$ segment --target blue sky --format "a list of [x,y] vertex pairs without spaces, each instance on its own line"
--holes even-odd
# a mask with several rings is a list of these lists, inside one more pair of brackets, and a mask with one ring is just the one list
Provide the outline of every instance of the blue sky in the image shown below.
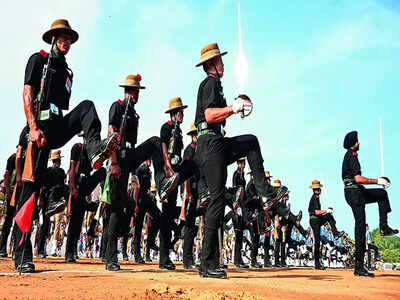
[[[229,118],[227,128],[228,136],[250,133],[258,135],[265,161],[265,167],[291,189],[292,209],[307,211],[311,191],[308,187],[313,179],[324,179],[323,207],[328,197],[339,226],[353,235],[353,221],[351,211],[344,199],[341,178],[341,165],[344,152],[342,145],[344,135],[351,130],[358,130],[361,144],[360,159],[365,176],[373,177],[380,176],[378,118],[382,117],[386,176],[391,178],[393,184],[388,191],[391,199],[393,211],[389,218],[394,227],[400,228],[399,214],[400,176],[396,172],[398,166],[396,154],[400,144],[398,135],[400,109],[396,97],[399,81],[398,70],[400,66],[398,33],[400,29],[400,4],[393,0],[332,1],[241,1],[243,46],[249,66],[249,75],[245,90],[254,102],[254,112],[249,118],[242,120],[236,116]],[[234,70],[237,53],[237,1],[220,0],[206,1],[96,1],[53,3],[39,8],[27,3],[22,13],[19,3],[7,1],[3,8],[7,15],[0,22],[0,32],[7,42],[0,50],[0,62],[3,68],[0,80],[0,93],[3,100],[1,127],[6,129],[1,134],[3,145],[0,150],[0,157],[4,170],[7,157],[13,152],[18,133],[24,124],[21,96],[25,64],[30,54],[48,46],[41,41],[41,36],[55,18],[66,18],[80,34],[80,38],[66,58],[74,72],[72,107],[84,99],[93,99],[103,122],[104,136],[111,103],[122,96],[122,90],[118,86],[127,74],[140,73],[147,88],[141,92],[137,110],[141,117],[139,141],[158,134],[162,123],[167,120],[166,109],[170,98],[180,96],[189,107],[186,111],[183,127],[187,129],[193,120],[198,86],[204,75],[201,69],[193,67],[200,60],[200,48],[209,43],[217,41],[221,49],[229,52],[224,58],[226,74],[223,79],[224,92],[229,104],[239,92]],[[367,220],[372,228],[378,225],[377,204],[367,207]],[[63,166],[67,168],[71,143],[62,149],[65,156]],[[302,225],[308,225],[308,216],[306,212]],[[41,18],[31,18],[41,13]]]

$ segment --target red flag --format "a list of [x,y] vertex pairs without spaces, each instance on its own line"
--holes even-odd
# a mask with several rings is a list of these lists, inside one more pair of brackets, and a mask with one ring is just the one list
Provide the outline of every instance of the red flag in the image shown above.
[[35,194],[34,192],[27,202],[23,205],[14,218],[15,223],[16,223],[22,232],[22,237],[19,243],[20,247],[22,243],[23,242],[25,233],[30,231],[31,225],[31,221],[35,203]]

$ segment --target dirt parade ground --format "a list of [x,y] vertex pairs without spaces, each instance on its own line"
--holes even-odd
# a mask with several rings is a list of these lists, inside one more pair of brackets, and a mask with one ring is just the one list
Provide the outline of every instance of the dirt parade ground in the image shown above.
[[10,259],[0,259],[0,299],[7,299],[375,299],[400,299],[400,271],[377,271],[375,279],[365,278],[354,278],[352,270],[331,270],[320,271],[309,268],[242,270],[234,269],[231,265],[228,271],[228,280],[200,278],[197,272],[183,270],[182,265],[178,265],[177,271],[160,271],[156,263],[141,265],[130,262],[121,262],[121,271],[114,273],[105,271],[104,264],[97,259],[81,259],[75,264],[66,264],[62,258],[35,259],[37,272],[33,274],[24,274],[20,276],[13,269]]

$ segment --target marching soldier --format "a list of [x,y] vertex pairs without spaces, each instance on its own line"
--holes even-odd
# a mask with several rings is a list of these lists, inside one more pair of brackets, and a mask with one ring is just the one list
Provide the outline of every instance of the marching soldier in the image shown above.
[[[269,251],[271,246],[271,230],[268,228],[272,225],[272,221],[270,216],[268,214],[268,218],[266,215],[265,225],[267,229],[264,233],[264,241],[263,245],[264,249],[264,268],[268,268],[273,266],[272,265],[270,261],[270,255]],[[270,175],[270,171],[266,170],[265,173],[266,179],[271,185],[271,178],[274,177]],[[266,214],[267,214],[271,213],[270,212],[269,210]]]
[[[42,218],[38,236],[37,249],[37,257],[44,258],[47,256],[45,249],[46,241],[49,235],[50,217],[63,211],[65,207],[65,203],[68,195],[68,191],[65,186],[64,182],[66,178],[65,172],[61,167],[61,155],[59,151],[53,151],[50,159],[52,160],[53,166],[48,168],[45,174],[46,177],[45,184],[42,188],[41,214]],[[52,241],[51,247],[53,254],[57,246],[57,241]]]
[[[245,225],[244,218],[244,208],[243,203],[240,198],[239,201],[234,201],[233,208],[232,220],[234,228],[235,235],[234,256],[234,263],[236,267],[242,269],[246,269],[250,267],[243,262],[242,252],[243,240],[244,229]],[[237,159],[237,164],[238,168],[234,173],[232,177],[232,186],[235,192],[239,192],[243,193],[246,187],[245,172],[244,170],[246,162],[245,157]]]
[[348,133],[345,137],[343,145],[347,151],[344,157],[342,168],[342,178],[344,182],[344,191],[346,200],[353,212],[355,223],[355,255],[356,263],[354,275],[359,276],[366,276],[371,277],[375,276],[364,268],[364,258],[366,247],[366,224],[365,205],[371,203],[377,202],[379,207],[379,216],[380,234],[383,236],[397,235],[399,231],[390,227],[387,220],[387,214],[391,212],[391,209],[388,195],[385,189],[366,189],[364,185],[378,184],[386,188],[390,186],[390,181],[385,177],[381,177],[376,179],[372,179],[362,176],[361,170],[361,166],[358,159],[359,144],[357,131],[353,131]]
[[[87,211],[96,211],[97,206],[94,202],[90,203],[87,202],[86,197],[90,196],[99,183],[103,183],[106,177],[106,171],[103,167],[96,170],[91,176],[92,168],[87,154],[86,143],[76,143],[71,149],[69,176],[70,197],[68,205],[70,217],[68,229],[65,257],[65,261],[71,263],[76,262],[75,252],[79,238],[86,209]],[[82,136],[80,133],[78,136]]]
[[[181,98],[177,97],[170,100],[168,109],[165,113],[170,114],[170,120],[163,124],[160,131],[160,136],[162,147],[164,164],[180,174],[180,179],[179,183],[183,183],[193,175],[197,169],[197,167],[193,160],[182,160],[183,140],[182,131],[179,125],[183,122],[184,110],[188,107],[183,104]],[[177,228],[175,231],[175,236],[179,236],[181,224],[177,226],[173,220],[179,218],[179,212],[176,205],[178,190],[176,187],[168,197],[166,202],[162,203],[162,211],[160,221],[162,225],[160,228],[160,253],[159,266],[161,269],[174,270],[175,266],[169,258],[169,250],[173,247],[174,241],[171,241],[172,235],[172,229]]]
[[44,190],[44,195],[45,202],[43,208],[43,223],[47,223],[47,226],[45,225],[40,228],[40,247],[38,253],[45,253],[44,248],[44,243],[48,233],[48,226],[51,215],[55,215],[55,226],[51,242],[51,253],[55,257],[58,246],[58,242],[63,238],[63,231],[61,227],[63,226],[65,217],[64,210],[66,206],[65,204],[69,194],[68,188],[65,184],[66,176],[65,170],[61,168],[61,150],[57,151],[53,151],[51,155],[53,166],[48,169],[46,176],[46,184]]
[[[188,180],[184,182],[185,190],[185,199],[183,199],[186,203],[182,205],[184,209],[184,216],[182,216],[185,221],[184,231],[183,252],[183,261],[184,269],[197,269],[193,256],[193,252],[194,240],[198,232],[198,228],[195,224],[196,218],[198,215],[197,205],[199,200],[198,186],[198,182],[200,177],[200,173],[197,169],[197,172]],[[195,156],[197,144],[197,131],[195,126],[192,123],[189,130],[187,133],[191,138],[191,143],[186,147],[184,152],[183,159],[188,160],[195,160]]]
[[333,234],[336,240],[337,239],[344,235],[344,231],[338,231],[336,227],[336,222],[333,216],[333,210],[330,206],[327,210],[322,210],[320,200],[321,188],[324,186],[317,180],[313,180],[311,186],[309,187],[313,190],[313,194],[310,200],[308,210],[310,218],[310,225],[313,231],[314,237],[314,249],[315,269],[324,270],[325,268],[321,263],[320,258],[320,254],[321,228],[325,223],[329,223]]
[[242,113],[244,117],[250,114],[252,107],[251,101],[247,96],[243,95],[235,99],[233,105],[228,106],[224,97],[220,79],[224,73],[224,66],[221,57],[228,52],[220,52],[218,45],[214,43],[206,46],[201,50],[201,61],[195,66],[202,66],[207,76],[199,86],[195,122],[198,132],[198,147],[199,167],[203,169],[210,192],[211,198],[205,217],[205,227],[203,239],[201,268],[199,275],[209,277],[226,278],[226,271],[220,268],[216,249],[218,244],[218,228],[222,226],[225,204],[224,193],[227,176],[227,166],[236,161],[241,157],[247,156],[249,164],[254,174],[256,188],[264,205],[269,206],[273,202],[281,199],[286,192],[288,188],[274,188],[266,181],[260,147],[257,138],[253,135],[245,135],[228,138],[224,137],[224,128],[227,118],[234,114]]
[[[73,75],[66,62],[65,55],[69,52],[71,44],[75,43],[79,36],[77,32],[71,28],[67,20],[60,19],[53,22],[50,29],[42,35],[45,42],[52,45],[49,54],[42,50],[30,57],[25,70],[24,88],[23,95],[24,109],[30,132],[30,145],[27,151],[27,156],[32,157],[34,166],[30,166],[24,170],[31,181],[35,178],[35,182],[25,182],[23,188],[23,192],[18,202],[17,209],[21,208],[26,201],[35,193],[36,198],[44,180],[41,175],[46,168],[48,154],[51,149],[62,147],[75,135],[83,130],[88,143],[88,154],[93,167],[99,168],[112,151],[118,147],[119,135],[115,133],[102,142],[100,137],[101,125],[93,102],[87,100],[82,102],[64,117],[62,111],[69,109],[69,101],[72,87]],[[34,271],[34,265],[32,261],[32,246],[30,240],[30,233],[27,234],[26,241],[22,246],[18,245],[22,235],[21,230],[16,227],[15,234],[15,267],[24,273]],[[36,147],[40,149],[33,156],[30,150]],[[23,246],[25,246],[24,262],[22,258]]]
[[134,172],[143,161],[152,158],[155,172],[155,180],[158,187],[161,199],[166,198],[169,194],[177,185],[179,181],[179,174],[174,172],[170,164],[165,164],[161,147],[161,143],[159,137],[152,137],[136,147],[138,130],[139,118],[134,106],[137,104],[139,97],[139,90],[146,88],[140,84],[141,75],[127,75],[124,84],[120,85],[124,90],[124,100],[117,100],[111,106],[109,112],[109,135],[112,136],[118,132],[122,132],[120,149],[111,156],[112,193],[111,200],[111,204],[108,209],[109,213],[109,219],[106,232],[107,238],[107,246],[105,256],[107,262],[106,269],[110,271],[118,271],[120,268],[117,257],[117,246],[118,224],[122,217],[123,210],[127,202],[127,186],[130,172]]
[[15,207],[11,205],[11,199],[14,187],[16,183],[16,152],[7,159],[6,170],[4,176],[5,195],[6,215],[3,223],[2,230],[0,238],[0,257],[8,257],[7,250],[7,242],[10,231],[12,225],[13,219],[15,212]]

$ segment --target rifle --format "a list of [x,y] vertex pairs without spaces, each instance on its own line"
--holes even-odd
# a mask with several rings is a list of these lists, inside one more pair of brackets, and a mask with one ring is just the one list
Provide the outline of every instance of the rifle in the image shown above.
[[[51,62],[54,57],[53,49],[56,41],[55,37],[52,37],[51,48],[47,59],[47,63],[43,67],[39,93],[38,94],[33,103],[36,114],[36,120],[39,121],[45,117],[41,115],[41,106],[47,99],[47,94],[49,85],[50,87],[51,77],[54,72],[55,74],[55,70],[51,68]],[[22,176],[22,180],[25,182],[35,182],[35,176],[37,172],[38,166],[40,159],[41,150],[39,150],[38,157],[35,162],[35,152],[36,146],[30,141],[27,148],[25,160],[24,169]]]
[[176,154],[176,146],[177,136],[179,125],[178,121],[174,121],[174,127],[172,131],[172,135],[169,143],[168,150],[168,154],[170,161],[172,165],[176,165],[179,164],[179,158]]
[[121,138],[121,140],[120,146],[121,152],[120,156],[123,160],[126,156],[126,140],[125,133],[127,117],[132,98],[130,95],[127,99],[127,102],[124,114],[122,118],[121,124],[119,129],[119,133]]

